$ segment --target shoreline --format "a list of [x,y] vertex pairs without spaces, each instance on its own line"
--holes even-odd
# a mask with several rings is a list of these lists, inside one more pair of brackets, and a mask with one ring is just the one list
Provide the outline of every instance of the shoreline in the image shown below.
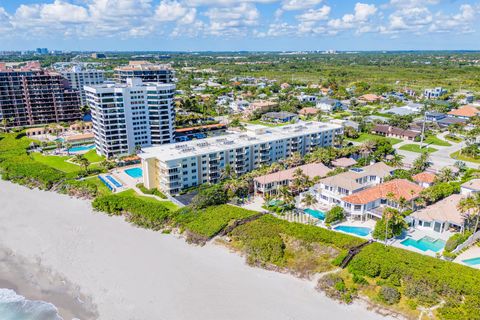
[[96,307],[91,303],[90,298],[83,295],[80,291],[78,287],[70,283],[63,277],[52,272],[41,265],[39,261],[33,263],[17,255],[10,250],[0,247],[0,289],[9,289],[31,301],[38,301],[53,304],[58,311],[58,315],[64,319],[69,319],[78,318],[84,320],[97,319]]
[[[2,180],[0,184],[0,200],[4,209],[0,213],[0,243],[29,263],[35,262],[50,273],[43,276],[62,274],[60,278],[73,285],[70,298],[81,292],[92,308],[97,307],[98,316],[91,309],[93,319],[209,319],[290,319],[347,318],[355,315],[355,319],[385,319],[385,317],[368,310],[364,303],[358,302],[351,305],[343,305],[317,292],[311,282],[297,278],[289,274],[278,273],[248,266],[244,258],[217,244],[209,243],[203,247],[189,245],[181,238],[135,227],[120,218],[92,212],[90,201],[77,199],[51,192],[30,189]],[[33,299],[52,303],[65,312],[74,311],[72,305],[53,296],[39,295]],[[20,294],[30,300],[29,292],[18,285]],[[4,278],[17,286],[15,277],[10,279],[8,274]],[[43,285],[40,280],[40,294]]]

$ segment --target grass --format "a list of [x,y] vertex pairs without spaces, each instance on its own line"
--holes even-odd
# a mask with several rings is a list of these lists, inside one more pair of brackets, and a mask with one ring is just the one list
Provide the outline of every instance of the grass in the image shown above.
[[445,139],[451,141],[455,143],[458,143],[462,141],[462,138],[461,138],[457,136],[451,136],[447,135],[446,134]]
[[94,177],[89,177],[84,180],[86,180],[96,185],[98,190],[99,196],[109,195],[112,194],[111,190],[97,177],[99,176],[92,176]]
[[421,150],[420,145],[414,144],[407,144],[402,146],[399,149],[401,150],[419,153],[423,153],[426,152],[430,153],[438,151],[439,150],[431,147],[423,147]]
[[456,160],[466,161],[480,164],[480,158],[474,158],[470,157],[460,154],[460,151],[458,151],[451,154],[450,153],[450,157]]
[[358,138],[354,139],[346,139],[348,140],[356,142],[364,142],[370,140],[374,140],[380,138],[384,138],[391,142],[392,146],[393,145],[397,144],[403,141],[400,139],[388,137],[385,137],[378,135],[367,133],[361,133]]
[[175,211],[179,209],[177,205],[170,201],[161,201],[157,200],[154,198],[142,196],[140,195],[132,189],[128,189],[130,190],[127,190],[117,194],[117,195],[121,196],[132,197],[132,196],[151,203],[160,204],[171,211]]
[[84,154],[83,156],[92,163],[94,163],[101,162],[105,160],[105,157],[97,154],[95,149],[93,149]]
[[448,142],[441,139],[436,136],[428,136],[425,140],[426,143],[429,144],[440,146],[445,146],[447,147],[452,145]]
[[66,173],[78,172],[84,169],[79,166],[65,161],[72,157],[66,156],[46,156],[39,153],[32,153],[31,155],[33,159],[37,162],[47,165],[51,167],[59,170]]

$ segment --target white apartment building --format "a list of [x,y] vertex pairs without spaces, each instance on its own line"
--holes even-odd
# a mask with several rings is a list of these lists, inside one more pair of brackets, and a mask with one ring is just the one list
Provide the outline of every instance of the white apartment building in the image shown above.
[[104,71],[102,70],[91,69],[85,70],[79,65],[76,65],[69,69],[61,72],[63,76],[70,82],[72,88],[78,90],[80,95],[81,105],[83,106],[87,104],[86,95],[84,88],[85,85],[89,86],[101,84],[104,82]]
[[149,83],[143,83],[141,79],[129,78],[125,84],[106,83],[95,86],[85,86],[87,102],[91,109],[94,135],[97,153],[110,157],[135,153],[136,148],[149,146],[157,144],[170,143],[174,141],[174,121],[173,96],[175,89],[175,84]]
[[448,92],[447,91],[441,87],[435,87],[437,88],[429,89],[425,89],[424,92],[423,96],[427,99],[437,99]]
[[259,167],[286,158],[295,152],[299,152],[303,155],[313,150],[313,148],[331,146],[334,140],[334,135],[342,133],[342,127],[334,124],[314,122],[303,122],[298,124],[272,128],[259,125],[246,126],[246,132],[236,132],[223,136],[204,139],[200,141],[190,141],[186,143],[167,145],[142,149],[144,152],[140,155],[142,162],[144,185],[148,188],[156,188],[170,194],[178,194],[182,189],[206,183],[217,183],[220,179],[223,171],[228,164],[239,176]]

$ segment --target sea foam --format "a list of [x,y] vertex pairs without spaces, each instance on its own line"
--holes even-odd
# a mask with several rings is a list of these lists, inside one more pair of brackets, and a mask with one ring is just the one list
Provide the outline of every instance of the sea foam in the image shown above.
[[0,289],[0,319],[5,320],[63,320],[58,314],[58,310],[53,304],[42,301],[34,301],[28,300],[14,291],[9,289]]

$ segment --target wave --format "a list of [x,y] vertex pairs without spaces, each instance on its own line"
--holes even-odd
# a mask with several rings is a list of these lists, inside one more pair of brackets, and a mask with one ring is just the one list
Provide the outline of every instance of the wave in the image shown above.
[[42,301],[36,301],[28,300],[14,291],[9,289],[0,289],[0,319],[5,320],[64,320],[59,315],[56,307],[50,303]]

